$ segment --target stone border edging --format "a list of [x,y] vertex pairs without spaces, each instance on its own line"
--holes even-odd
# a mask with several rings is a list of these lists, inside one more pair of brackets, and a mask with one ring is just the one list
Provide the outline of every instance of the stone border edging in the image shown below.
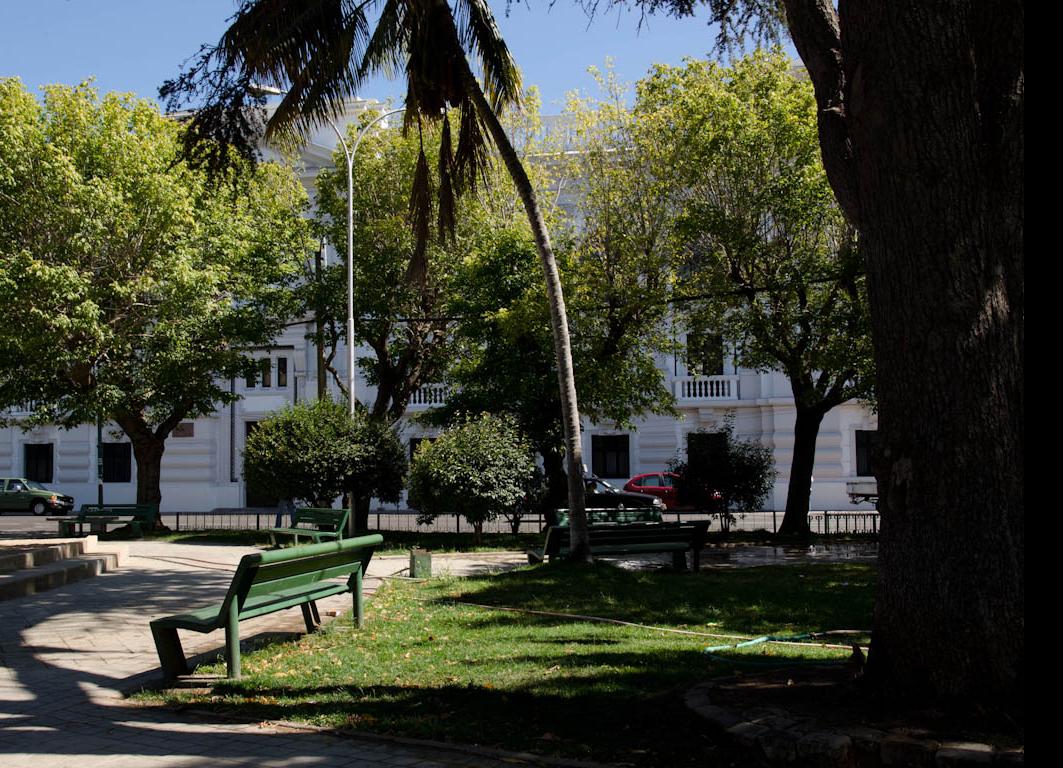
[[709,723],[710,727],[743,748],[755,752],[760,760],[769,764],[803,763],[850,768],[889,766],[945,766],[963,768],[982,766],[1024,766],[1024,749],[995,750],[991,745],[971,742],[941,742],[913,738],[886,731],[857,726],[836,728],[822,727],[812,719],[800,717],[784,710],[760,708],[753,712],[741,712],[712,704],[710,694],[714,683],[702,683],[687,690],[683,698],[686,706]]

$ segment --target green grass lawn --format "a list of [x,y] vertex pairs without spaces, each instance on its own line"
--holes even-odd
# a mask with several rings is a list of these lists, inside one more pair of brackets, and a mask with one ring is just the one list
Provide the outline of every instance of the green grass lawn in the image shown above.
[[[244,656],[244,679],[218,683],[209,694],[178,690],[147,695],[149,699],[209,706],[256,718],[298,720],[320,725],[644,765],[707,765],[719,757],[700,724],[682,705],[681,692],[699,680],[748,668],[745,663],[847,657],[845,651],[766,644],[735,655],[741,666],[708,658],[702,648],[727,641],[713,634],[757,635],[798,633],[813,630],[865,628],[870,624],[874,569],[866,565],[779,566],[690,574],[626,571],[600,564],[590,569],[555,563],[482,578],[386,583],[368,603],[366,629],[354,631],[347,617],[298,642],[275,644]],[[500,606],[610,618],[704,634],[694,635],[495,609]],[[225,674],[223,665],[201,671]]]

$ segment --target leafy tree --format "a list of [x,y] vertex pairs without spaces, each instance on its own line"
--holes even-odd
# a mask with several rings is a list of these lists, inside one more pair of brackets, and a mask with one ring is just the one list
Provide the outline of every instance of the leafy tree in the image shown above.
[[384,422],[359,411],[352,417],[343,405],[325,399],[300,403],[281,409],[262,420],[248,437],[244,451],[244,474],[249,481],[282,499],[297,499],[316,507],[329,507],[335,498],[353,488],[359,496],[374,497],[390,502],[399,501],[407,468],[404,448],[392,429]]
[[713,330],[735,344],[737,363],[752,369],[782,371],[790,381],[796,412],[793,452],[782,533],[805,535],[817,436],[824,414],[849,399],[869,396],[871,388],[871,340],[862,262],[855,235],[836,205],[819,158],[812,85],[790,73],[790,61],[780,53],[758,53],[725,67],[689,59],[682,67],[659,66],[640,84],[636,115],[654,135],[672,137],[678,146],[672,172],[685,191],[677,219],[678,238],[687,254],[681,258],[678,294],[702,299],[683,302],[681,311],[691,331]]
[[757,441],[736,439],[732,424],[729,420],[721,432],[698,431],[688,435],[686,460],[675,459],[670,464],[670,469],[679,475],[678,488],[680,498],[684,503],[718,514],[722,530],[727,531],[737,514],[745,514],[760,510],[766,497],[771,492],[776,473],[772,451]]
[[539,475],[530,445],[511,420],[484,414],[446,430],[437,439],[420,445],[413,459],[410,472],[410,503],[422,512],[418,521],[430,521],[443,514],[460,514],[473,526],[478,540],[484,523],[500,516],[512,516],[535,489]]
[[0,314],[0,404],[36,403],[33,420],[69,427],[103,418],[115,421],[130,439],[137,464],[137,501],[160,502],[160,466],[167,437],[179,421],[207,414],[234,399],[225,380],[249,373],[255,366],[246,353],[273,341],[293,307],[288,285],[309,243],[304,219],[305,193],[291,172],[271,163],[252,168],[239,161],[213,182],[180,160],[180,125],[163,117],[152,103],[117,93],[100,98],[91,86],[46,88],[40,102],[14,79],[0,80]]
[[[563,436],[560,417],[561,405],[557,387],[545,298],[537,270],[535,249],[527,233],[517,227],[483,234],[469,249],[455,276],[456,289],[448,313],[463,319],[455,327],[454,360],[447,377],[454,386],[445,406],[427,414],[424,419],[437,424],[460,422],[466,413],[489,412],[512,417],[542,457],[549,490],[541,499],[547,513],[563,503],[567,481],[563,466]],[[584,414],[597,421],[627,424],[636,415],[650,411],[667,412],[671,399],[661,383],[661,373],[653,363],[652,347],[609,336],[599,319],[602,297],[587,289],[584,279],[593,279],[593,267],[586,267],[568,246],[560,248],[562,273],[570,297],[586,297],[586,303],[573,304],[573,346],[583,363],[577,368],[577,384],[581,392]]]
[[[868,276],[881,447],[876,464],[882,519],[877,593],[867,680],[882,694],[903,702],[924,699],[1024,712],[1024,4],[1018,1],[930,3],[826,2],[822,0],[705,0],[727,38],[788,30],[815,89],[821,154],[831,186],[849,222],[858,229]],[[698,5],[688,0],[636,0],[641,7],[689,16]]]
[[[370,73],[404,71],[407,79],[405,127],[421,132],[426,124],[441,124],[437,218],[441,232],[453,231],[456,195],[473,188],[489,162],[488,148],[494,144],[524,206],[545,276],[561,398],[567,462],[573,560],[591,561],[581,469],[580,423],[565,303],[555,257],[533,185],[498,116],[505,108],[519,105],[521,94],[519,71],[498,31],[486,0],[458,0],[454,9],[445,0],[384,0],[376,27],[370,32],[366,13],[376,3],[353,3],[346,0],[317,0],[302,3],[294,15],[287,0],[243,0],[218,46],[205,46],[196,62],[176,80],[163,85],[162,94],[173,106],[202,95],[207,103],[192,117],[189,146],[191,156],[199,155],[217,167],[220,155],[195,140],[204,135],[225,146],[250,151],[256,140],[255,99],[248,90],[256,80],[288,91],[266,124],[267,136],[290,134],[335,114],[343,100],[352,97]],[[425,252],[430,226],[432,190],[427,156],[420,150],[411,195],[411,217],[417,245],[407,275],[416,282],[425,274]],[[452,138],[450,111],[457,113],[458,140]],[[476,58],[483,81],[475,77],[468,56]]]

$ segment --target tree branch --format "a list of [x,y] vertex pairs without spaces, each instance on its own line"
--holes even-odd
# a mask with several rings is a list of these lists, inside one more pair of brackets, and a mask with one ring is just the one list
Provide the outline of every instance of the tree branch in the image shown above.
[[852,149],[848,126],[847,84],[843,64],[842,46],[838,18],[832,0],[784,0],[788,27],[795,46],[809,73],[815,92],[818,108],[818,125],[823,163],[839,203],[848,220],[857,228],[860,222],[860,207]]

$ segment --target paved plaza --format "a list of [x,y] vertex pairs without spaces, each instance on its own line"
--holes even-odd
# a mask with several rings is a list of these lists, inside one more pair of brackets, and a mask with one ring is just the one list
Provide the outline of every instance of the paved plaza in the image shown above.
[[[201,766],[509,766],[522,761],[510,756],[486,756],[471,751],[402,744],[382,740],[339,737],[276,725],[226,722],[202,713],[184,713],[129,704],[123,695],[159,679],[159,666],[148,621],[222,599],[241,555],[254,550],[242,547],[132,542],[119,570],[42,593],[0,602],[0,767],[7,768],[111,768]],[[248,640],[304,631],[301,613],[293,609],[241,623],[241,635]],[[435,558],[434,571],[459,574],[485,572],[523,561],[516,554]],[[370,595],[386,576],[397,574],[409,564],[405,557],[382,557],[373,560],[364,587]],[[219,653],[224,643],[223,630],[206,635],[182,633],[187,655]],[[318,603],[325,618],[350,608],[349,594]]]

